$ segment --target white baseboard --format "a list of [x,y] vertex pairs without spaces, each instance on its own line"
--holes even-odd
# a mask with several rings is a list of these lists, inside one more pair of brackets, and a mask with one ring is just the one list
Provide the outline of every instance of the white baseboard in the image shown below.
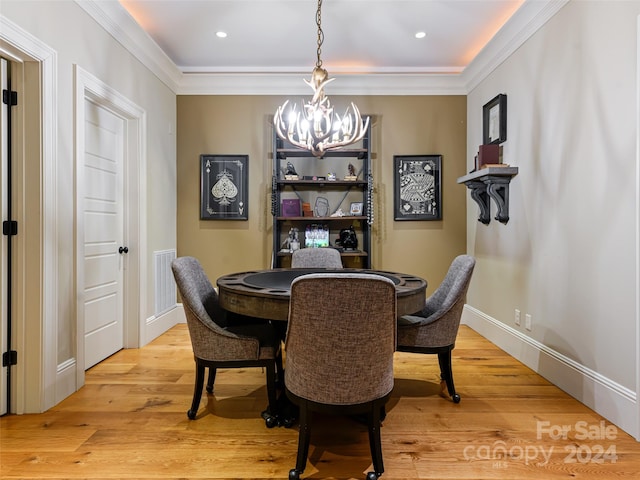
[[[55,391],[54,400],[55,398],[55,404],[57,404],[78,390],[80,386],[77,385],[77,376],[76,372],[77,364],[76,359],[72,358],[58,365],[56,369],[56,380],[54,385]],[[24,412],[27,413],[42,413],[40,412]]]
[[176,304],[176,307],[169,310],[159,316],[153,316],[148,318],[145,323],[145,330],[142,335],[140,347],[142,347],[161,335],[178,323],[180,323],[180,319],[185,317],[181,305]]
[[621,385],[585,366],[472,307],[465,305],[461,322],[468,326],[537,373],[638,440],[640,440],[640,433],[638,429],[638,421],[639,409],[635,392]]
[[177,323],[186,323],[186,316],[185,316],[183,304],[179,303],[177,304],[176,305],[176,309]]
[[[142,336],[142,341],[140,347],[144,346],[177,324],[186,322],[182,304],[177,304],[174,308],[157,317],[154,316],[147,319],[145,323],[145,330]],[[76,370],[78,366],[75,357],[58,365],[56,371],[56,380],[54,386],[55,405],[57,404],[78,390],[81,385],[77,385],[77,374]],[[20,413],[42,413],[40,412],[17,412]]]

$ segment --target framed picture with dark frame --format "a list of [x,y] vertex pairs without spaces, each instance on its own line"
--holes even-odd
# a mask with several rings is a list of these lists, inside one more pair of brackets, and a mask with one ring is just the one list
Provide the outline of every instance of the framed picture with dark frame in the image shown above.
[[500,144],[507,140],[507,98],[506,94],[499,94],[483,106],[483,144]]
[[215,155],[203,154],[200,158],[201,190],[200,220],[248,220],[248,155]]
[[442,220],[441,170],[442,155],[414,155],[402,156],[394,156],[394,220],[398,221],[409,220]]

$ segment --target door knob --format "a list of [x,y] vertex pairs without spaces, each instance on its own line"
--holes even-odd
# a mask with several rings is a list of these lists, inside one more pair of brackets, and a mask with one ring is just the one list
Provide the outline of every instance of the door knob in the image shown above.
[[119,251],[120,254],[124,253],[128,253],[129,250],[128,247],[125,246],[125,247],[120,246],[118,251]]

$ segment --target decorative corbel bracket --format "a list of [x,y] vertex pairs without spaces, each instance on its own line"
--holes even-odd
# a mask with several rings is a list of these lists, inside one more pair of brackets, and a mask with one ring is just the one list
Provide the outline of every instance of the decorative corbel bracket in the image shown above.
[[490,201],[487,189],[487,185],[482,181],[469,181],[464,184],[469,188],[471,197],[478,205],[480,209],[478,220],[485,225],[490,223]]
[[518,167],[508,167],[494,167],[484,168],[464,176],[458,178],[457,183],[464,183],[470,190],[471,197],[478,205],[480,209],[478,220],[485,225],[490,223],[490,197],[494,200],[497,210],[495,219],[504,224],[508,223],[509,217],[509,185],[512,177],[518,174]]

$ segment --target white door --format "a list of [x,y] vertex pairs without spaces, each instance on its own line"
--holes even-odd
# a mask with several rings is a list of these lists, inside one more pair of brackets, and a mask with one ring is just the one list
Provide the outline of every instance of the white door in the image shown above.
[[[7,271],[7,266],[8,244],[7,238],[4,234],[0,234],[0,304],[1,308],[0,317],[0,355],[7,351],[8,344],[7,339],[8,326],[7,297],[7,286],[8,282]],[[8,158],[8,109],[6,105],[2,104],[0,119],[1,154],[0,167],[0,214],[2,221],[8,220],[7,206],[8,196],[8,183],[7,172],[9,159]],[[0,369],[0,415],[7,413],[7,367],[3,366]],[[0,86],[2,91],[8,88],[8,76],[7,61],[4,59],[0,59]]]
[[85,99],[85,126],[84,158],[82,166],[82,208],[84,231],[84,253],[83,312],[85,329],[84,336],[84,346],[85,370],[123,348],[124,341],[123,298],[123,270],[126,259],[123,242],[123,202],[124,120],[103,107]]

